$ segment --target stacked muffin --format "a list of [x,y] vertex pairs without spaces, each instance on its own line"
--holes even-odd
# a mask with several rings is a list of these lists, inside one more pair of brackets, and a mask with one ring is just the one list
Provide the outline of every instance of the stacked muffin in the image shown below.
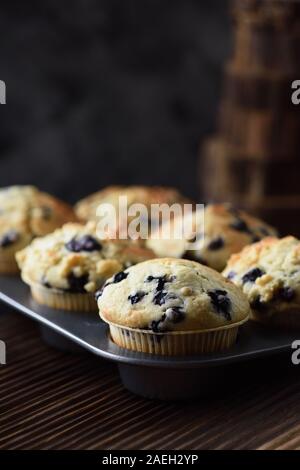
[[217,119],[217,132],[205,141],[201,151],[199,178],[203,196],[207,200],[222,201],[226,200],[238,204],[278,225],[279,229],[300,235],[298,222],[300,211],[300,195],[298,177],[300,169],[299,150],[300,121],[298,107],[293,104],[291,98],[292,92],[291,85],[300,74],[299,47],[300,13],[300,2],[296,0],[283,1],[273,0],[232,0],[233,31],[231,54],[224,68],[221,99]]

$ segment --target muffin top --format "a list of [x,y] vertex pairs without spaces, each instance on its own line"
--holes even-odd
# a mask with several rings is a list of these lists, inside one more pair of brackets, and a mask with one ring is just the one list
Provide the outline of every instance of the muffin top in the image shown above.
[[281,312],[291,312],[296,311],[299,316],[300,302],[300,241],[292,236],[289,236],[279,239],[275,237],[268,237],[261,241],[246,247],[239,253],[231,256],[223,273],[228,278],[243,290],[249,300],[252,310],[254,318],[268,321],[272,316],[276,316]]
[[121,326],[142,329],[149,329],[155,332],[178,330],[178,331],[201,329],[205,330],[213,328],[222,327],[247,319],[249,312],[249,304],[242,291],[215,271],[196,262],[171,258],[164,258],[147,261],[127,269],[107,281],[98,296],[98,303],[101,319]]
[[105,280],[114,274],[133,264],[153,257],[153,253],[149,250],[141,248],[135,244],[128,242],[100,240],[96,233],[96,225],[91,222],[85,226],[74,223],[70,223],[44,237],[35,239],[31,244],[16,255],[23,280],[28,283],[40,283],[46,287],[60,289],[71,292],[93,292],[100,288]]
[[168,187],[146,186],[110,186],[81,200],[76,204],[75,209],[78,217],[84,221],[96,219],[96,213],[97,209],[100,204],[110,204],[117,208],[119,204],[119,196],[126,196],[128,205],[129,206],[136,203],[143,203],[148,209],[151,204],[160,204],[164,203],[168,204],[179,203],[187,201],[176,189]]
[[52,196],[46,193],[41,192],[36,188],[32,186],[13,186],[0,189],[0,249],[12,249],[15,251],[27,245],[34,237],[44,235],[52,231],[66,222],[71,221],[75,221],[76,217],[71,207]]
[[[155,252],[157,256],[171,256],[194,260],[220,271],[224,269],[227,261],[232,254],[240,251],[244,246],[257,241],[269,235],[276,235],[276,230],[262,221],[249,215],[243,211],[238,210],[227,204],[209,204],[204,209],[203,217],[196,217],[201,215],[202,210],[191,213],[186,216],[181,217],[187,227],[191,227],[191,233],[187,232],[184,237],[179,240],[173,239],[155,239],[156,235],[147,241],[146,245]],[[197,241],[191,250],[190,243],[197,234]],[[171,230],[178,221],[176,217],[171,223]]]

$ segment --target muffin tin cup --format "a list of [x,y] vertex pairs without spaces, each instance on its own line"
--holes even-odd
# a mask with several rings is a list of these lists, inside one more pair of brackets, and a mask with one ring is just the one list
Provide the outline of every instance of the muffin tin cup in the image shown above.
[[36,302],[40,304],[45,305],[52,308],[65,310],[72,311],[79,311],[88,312],[97,311],[97,305],[93,294],[71,293],[61,291],[45,287],[36,283],[34,284],[31,283],[30,286],[32,296]]
[[[220,389],[224,390],[224,382],[228,380],[228,370],[230,367],[226,366],[222,367],[204,368],[200,371],[196,371],[192,368],[181,368],[168,370],[158,367],[146,367],[122,363],[118,365],[119,373],[123,384],[126,389],[135,394],[150,399],[157,399],[165,401],[177,401],[192,400],[201,397],[211,397],[218,394]],[[230,386],[228,383],[228,391]]]
[[[231,385],[235,389],[241,385],[241,371],[244,372],[245,381],[258,380],[257,368],[253,367],[254,373],[253,378],[249,376],[250,363],[255,359],[262,361],[264,357],[266,361],[265,372],[273,370],[267,361],[271,355],[286,353],[287,357],[284,364],[290,364],[291,345],[295,338],[295,332],[288,332],[281,329],[270,329],[265,327],[257,322],[249,321],[239,329],[238,339],[230,349],[218,352],[178,356],[171,356],[156,354],[148,354],[123,348],[119,346],[111,340],[108,325],[101,321],[98,314],[85,312],[77,312],[58,310],[36,303],[32,298],[28,288],[19,278],[11,276],[0,276],[0,301],[4,302],[9,306],[39,323],[42,329],[45,340],[58,348],[58,340],[65,351],[70,341],[76,346],[95,355],[102,360],[110,360],[118,365],[121,379],[125,387],[132,392],[145,397],[166,400],[188,400],[208,395],[210,399],[214,393],[219,397],[220,391],[230,393]],[[274,374],[278,372],[278,359],[275,366]],[[260,380],[268,380],[264,372]]]
[[247,321],[248,317],[243,321],[215,329],[206,330],[184,331],[157,333],[147,330],[138,330],[109,323],[110,334],[112,341],[120,347],[134,351],[153,354],[175,356],[215,352],[228,349],[236,342],[239,326]]
[[296,310],[283,312],[272,315],[267,321],[258,313],[252,312],[251,319],[252,320],[261,324],[266,327],[278,329],[284,331],[295,331],[300,333],[300,323],[299,312],[296,308]]
[[41,336],[43,340],[46,344],[52,348],[65,352],[80,354],[85,353],[85,350],[74,342],[68,339],[60,334],[56,333],[55,331],[48,327],[41,324],[39,328],[40,330]]

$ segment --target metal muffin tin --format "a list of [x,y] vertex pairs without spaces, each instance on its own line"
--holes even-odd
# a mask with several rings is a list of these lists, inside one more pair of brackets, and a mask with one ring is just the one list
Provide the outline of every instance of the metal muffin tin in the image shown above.
[[130,351],[119,347],[110,340],[107,325],[102,322],[97,313],[72,312],[53,309],[39,305],[32,299],[28,288],[19,278],[10,276],[0,276],[0,299],[11,307],[40,323],[44,339],[52,345],[64,349],[75,351],[84,349],[102,358],[117,362],[121,379],[125,387],[135,393],[150,398],[156,398],[170,400],[190,399],[219,390],[218,384],[227,387],[229,374],[233,371],[236,375],[238,367],[246,368],[244,362],[254,359],[262,359],[273,354],[291,351],[291,344],[295,338],[295,333],[273,331],[253,322],[249,322],[240,328],[237,344],[228,351],[204,355],[171,357],[146,354]]

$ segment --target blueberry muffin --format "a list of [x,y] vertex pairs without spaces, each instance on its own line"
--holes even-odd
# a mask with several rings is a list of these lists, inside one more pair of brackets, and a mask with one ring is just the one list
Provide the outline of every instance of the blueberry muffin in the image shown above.
[[[276,235],[276,230],[264,222],[242,211],[238,210],[227,204],[209,204],[204,209],[204,214],[201,209],[192,213],[185,215],[179,220],[176,217],[171,223],[171,235],[173,232],[173,228],[176,223],[183,221],[183,226],[188,227],[181,239],[162,239],[156,234],[146,242],[146,246],[154,251],[156,255],[161,257],[168,256],[194,260],[220,271],[224,269],[227,261],[232,254],[240,251],[244,246],[257,241],[269,235]],[[158,231],[163,230],[160,227]]]
[[128,242],[101,240],[97,237],[95,223],[90,223],[85,226],[74,223],[70,223],[44,237],[36,238],[28,247],[17,253],[16,257],[21,271],[22,279],[30,286],[32,295],[36,301],[54,308],[59,308],[67,310],[79,310],[88,311],[97,309],[94,293],[102,286],[106,279],[132,265],[133,264],[153,257],[153,253]]
[[234,283],[241,288],[248,298],[251,308],[251,318],[270,325],[288,327],[300,327],[300,241],[292,236],[288,236],[283,238],[269,237],[259,242],[246,247],[239,253],[232,256],[229,260],[223,274]]
[[100,317],[109,324],[112,340],[122,347],[143,352],[172,355],[217,351],[228,348],[235,342],[239,325],[248,319],[250,307],[246,297],[242,291],[215,271],[194,261],[170,258],[149,260],[127,269],[106,281],[103,288],[97,294]]
[[76,217],[71,207],[59,200],[48,194],[41,192],[36,188],[32,186],[14,186],[0,189],[0,273],[15,273],[19,271],[15,259],[15,253],[30,243],[33,238],[37,236],[41,236],[51,232],[56,228],[69,221],[75,221]]
[[[97,209],[102,204],[110,204],[117,210],[119,206],[119,199],[122,195],[127,197],[127,203],[128,207],[134,204],[144,204],[148,211],[149,216],[150,214],[150,209],[152,204],[166,204],[171,205],[175,203],[181,204],[189,201],[174,188],[150,186],[110,186],[85,198],[78,202],[75,207],[76,213],[80,220],[85,221],[97,219]],[[127,224],[134,218],[129,216],[126,220],[119,220],[118,232],[121,227],[127,227]],[[153,218],[153,220],[146,218],[147,226],[149,222],[155,223]]]

